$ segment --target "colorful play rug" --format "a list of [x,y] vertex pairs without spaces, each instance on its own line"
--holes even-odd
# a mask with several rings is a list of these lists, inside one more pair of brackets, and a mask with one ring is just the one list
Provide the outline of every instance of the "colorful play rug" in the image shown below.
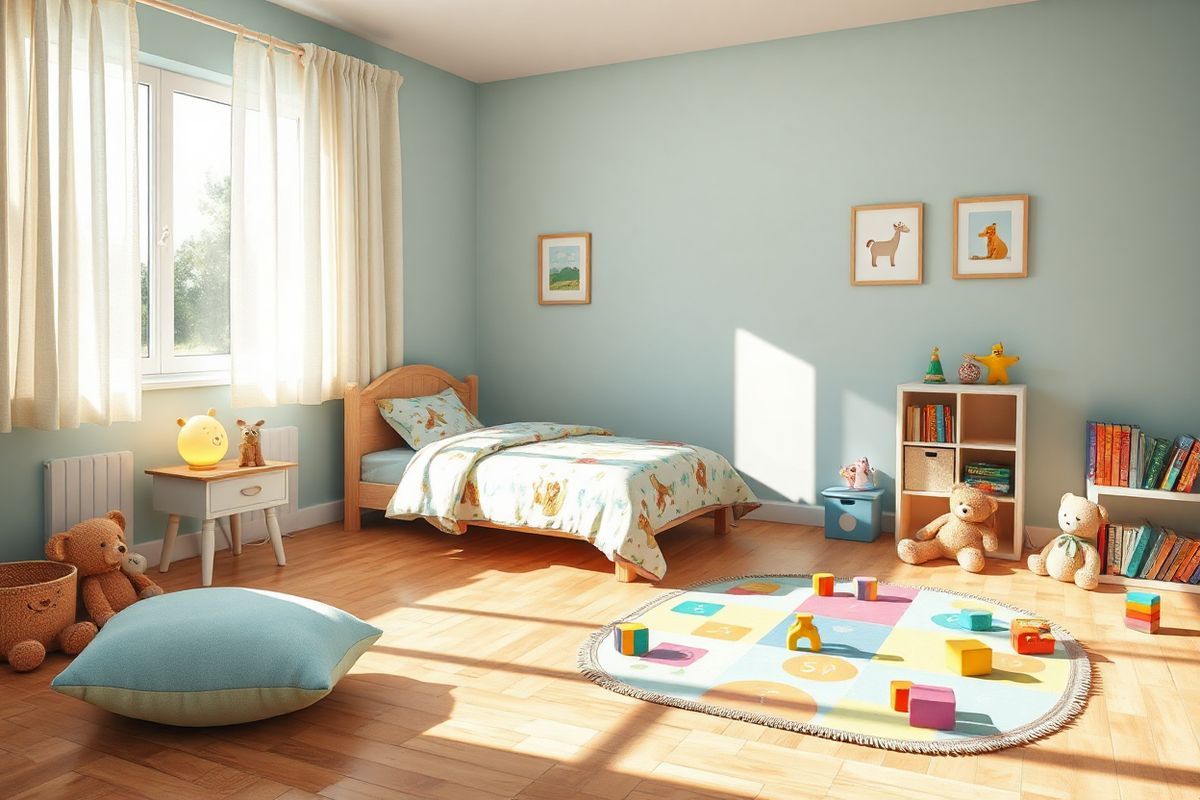
[[[1009,625],[1013,619],[1038,616],[995,601],[943,590],[880,583],[876,601],[856,601],[852,582],[838,580],[833,596],[817,596],[807,575],[763,575],[717,580],[666,594],[618,621],[641,623],[649,628],[649,651],[640,657],[623,655],[614,647],[612,623],[591,635],[579,651],[580,668],[591,680],[613,691],[657,703],[837,740],[923,754],[964,754],[985,752],[1032,741],[1059,729],[1082,710],[1091,683],[1091,665],[1082,647],[1064,628],[1050,626],[1057,642],[1053,656],[1018,655],[1011,647]],[[895,680],[952,688],[957,700],[953,730],[942,731],[909,726],[908,714],[891,710],[890,683]],[[983,677],[964,677],[946,665],[946,639],[976,638],[993,648],[993,671]],[[823,643],[819,653],[786,649],[786,633],[797,612],[811,612]],[[959,612],[978,608],[994,614],[990,629],[969,631],[959,627]]]

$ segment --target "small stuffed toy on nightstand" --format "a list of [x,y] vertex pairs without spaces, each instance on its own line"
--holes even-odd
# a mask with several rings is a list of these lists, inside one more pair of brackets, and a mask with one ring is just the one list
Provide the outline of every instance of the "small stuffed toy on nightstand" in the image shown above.
[[1105,508],[1086,499],[1068,492],[1061,497],[1058,519],[1062,533],[1046,545],[1040,553],[1030,555],[1027,561],[1028,568],[1038,575],[1048,575],[1062,582],[1073,582],[1082,589],[1091,590],[1097,586],[1100,567],[1100,557],[1096,545],[1101,525],[1108,524],[1108,514]]
[[241,419],[237,419],[236,423],[240,430],[239,453],[239,467],[261,466],[265,465],[261,444],[261,429],[266,420],[259,420],[252,425]]
[[120,511],[111,511],[105,516],[81,521],[66,532],[55,534],[46,544],[46,555],[50,560],[74,565],[78,570],[84,603],[88,613],[97,626],[101,628],[116,614],[139,600],[163,594],[163,590],[145,575],[126,571],[129,549],[124,539],[125,517]]

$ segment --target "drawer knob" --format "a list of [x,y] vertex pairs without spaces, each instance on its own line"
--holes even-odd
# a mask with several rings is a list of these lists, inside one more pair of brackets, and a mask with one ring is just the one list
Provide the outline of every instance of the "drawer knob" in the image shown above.
[[262,491],[262,485],[256,485],[240,489],[242,495],[249,496],[254,496],[258,494]]

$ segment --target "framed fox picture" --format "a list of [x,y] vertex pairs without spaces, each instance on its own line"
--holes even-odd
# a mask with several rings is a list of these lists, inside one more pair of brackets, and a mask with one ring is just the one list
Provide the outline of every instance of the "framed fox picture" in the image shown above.
[[543,305],[556,304],[589,304],[591,295],[591,233],[568,233],[540,235],[538,239],[538,302]]
[[984,196],[954,199],[953,274],[954,279],[997,278],[1023,278],[1028,276],[1029,195]]
[[853,206],[851,214],[851,253],[850,268],[852,285],[878,285],[921,284],[923,279],[922,262],[923,202],[900,203]]

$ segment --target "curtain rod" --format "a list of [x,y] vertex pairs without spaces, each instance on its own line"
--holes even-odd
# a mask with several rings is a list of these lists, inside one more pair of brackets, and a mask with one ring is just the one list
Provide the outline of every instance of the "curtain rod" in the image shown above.
[[165,0],[135,0],[140,4],[235,34],[239,34],[264,44],[275,47],[294,54],[298,56],[303,54],[303,48],[296,44],[243,28],[243,27],[212,16],[195,11]]

